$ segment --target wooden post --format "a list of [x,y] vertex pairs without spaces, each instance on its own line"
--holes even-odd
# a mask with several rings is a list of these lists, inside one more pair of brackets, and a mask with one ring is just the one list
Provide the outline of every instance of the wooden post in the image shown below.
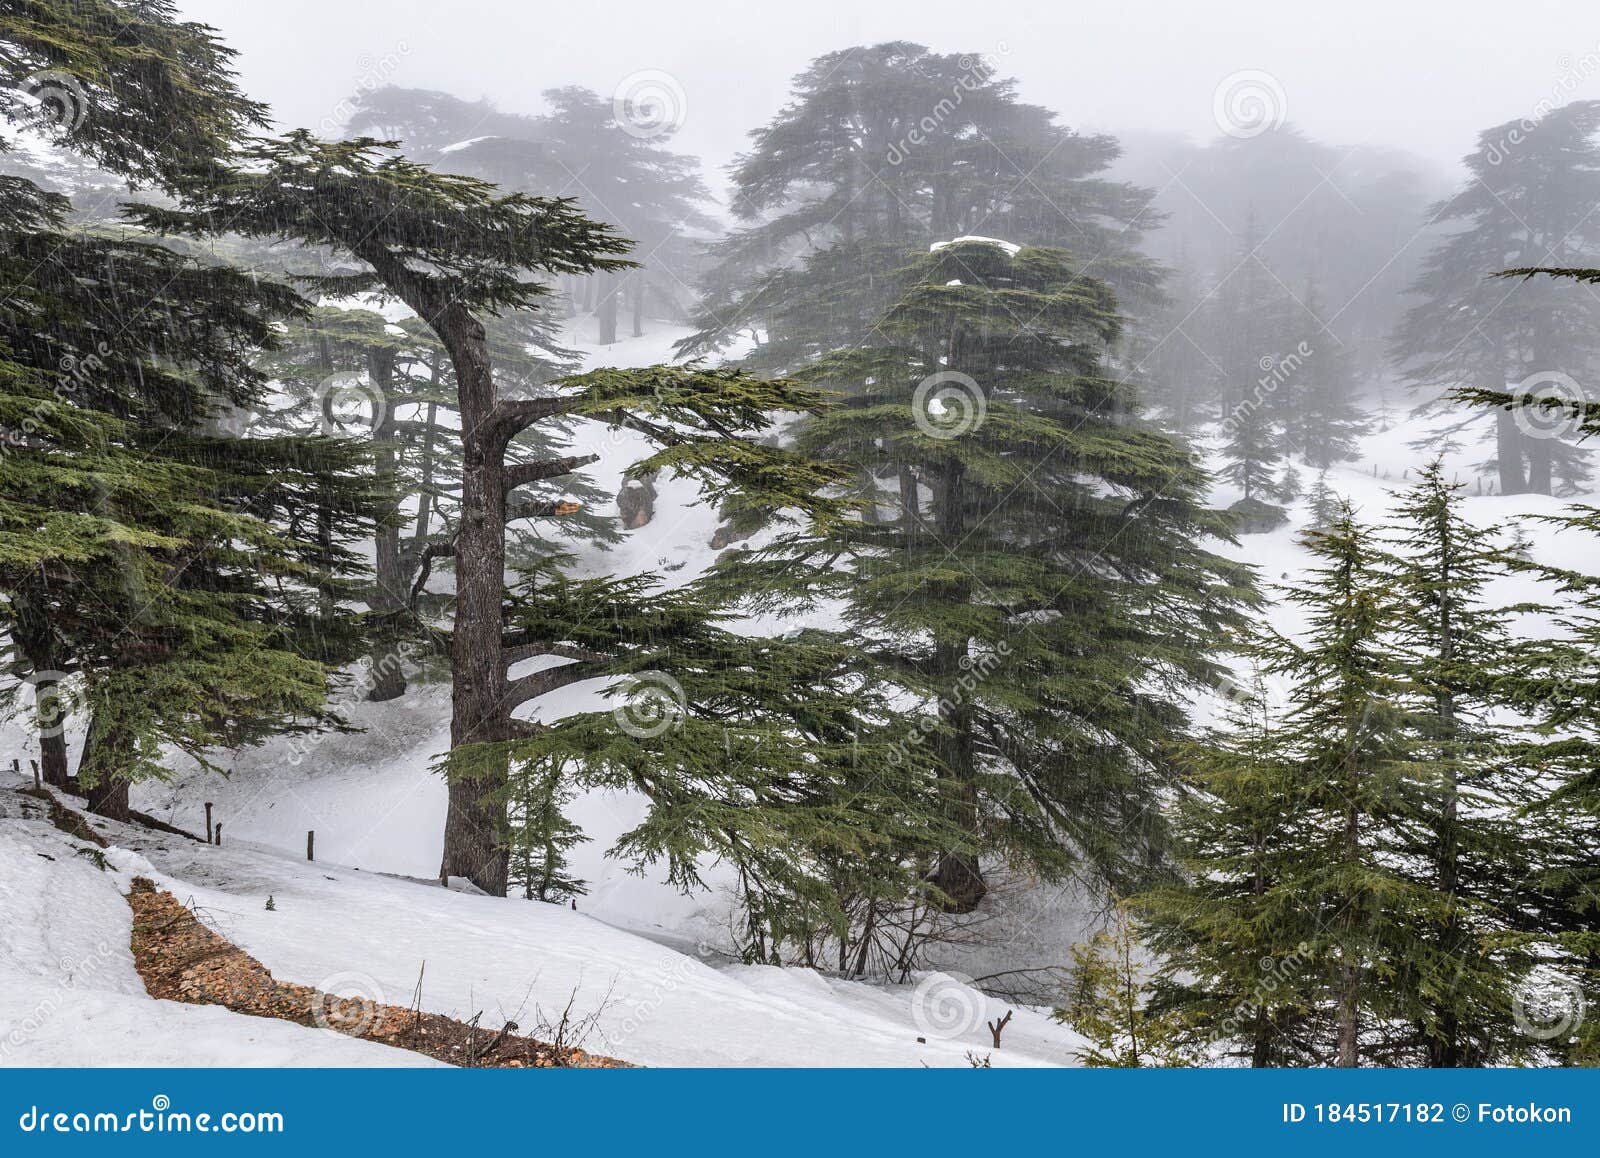
[[37,760],[30,759],[30,764],[33,771],[35,788],[38,789],[42,788],[42,778],[40,765]]
[[206,841],[209,844],[214,843],[213,836],[212,816],[213,802],[205,802],[204,806],[206,819],[205,821]]
[[306,856],[308,861],[314,861],[314,830],[308,830],[307,834],[306,849]]
[[221,848],[222,842],[222,823],[218,822],[215,827],[215,845]]

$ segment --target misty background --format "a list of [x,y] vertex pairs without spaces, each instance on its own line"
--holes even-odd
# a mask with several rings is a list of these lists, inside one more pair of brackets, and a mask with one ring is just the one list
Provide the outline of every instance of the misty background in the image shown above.
[[1212,114],[1215,86],[1238,69],[1266,69],[1283,87],[1288,120],[1318,140],[1339,144],[1367,143],[1407,149],[1437,166],[1447,179],[1482,127],[1530,114],[1540,103],[1600,97],[1600,71],[1583,59],[1600,50],[1600,21],[1587,5],[1541,0],[1518,5],[1516,20],[1490,3],[1398,5],[1365,0],[1317,7],[1248,0],[1215,7],[1163,0],[1107,8],[1086,4],[1048,5],[1009,0],[974,5],[943,0],[760,6],[712,0],[689,7],[629,2],[607,5],[602,15],[582,7],[471,0],[444,6],[412,0],[391,0],[380,7],[299,0],[191,0],[179,6],[185,16],[220,27],[235,50],[243,88],[270,104],[281,127],[314,127],[337,111],[364,79],[381,72],[381,83],[446,90],[468,99],[486,98],[506,109],[537,112],[542,89],[575,83],[608,94],[623,77],[642,69],[666,70],[681,83],[688,105],[674,147],[703,158],[712,192],[722,193],[722,167],[745,146],[745,133],[770,119],[787,98],[790,78],[817,55],[856,44],[908,39],[938,52],[981,52],[998,58],[1000,74],[1019,78],[1022,99],[1051,107],[1073,128],[1118,134],[1177,133],[1201,142],[1218,134]]

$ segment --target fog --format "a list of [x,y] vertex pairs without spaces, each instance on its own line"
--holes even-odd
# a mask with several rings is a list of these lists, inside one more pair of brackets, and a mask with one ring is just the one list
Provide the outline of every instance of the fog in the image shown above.
[[1408,149],[1442,165],[1457,162],[1482,127],[1532,115],[1553,103],[1600,96],[1600,23],[1592,6],[1558,0],[1531,0],[1509,10],[1486,2],[1399,4],[1363,0],[1311,6],[1252,0],[1205,6],[1174,0],[1119,5],[885,0],[768,5],[702,0],[691,5],[621,2],[603,7],[469,0],[448,4],[393,0],[377,5],[305,0],[184,0],[184,15],[219,27],[238,53],[244,89],[271,104],[282,127],[323,125],[364,84],[436,88],[470,99],[486,97],[505,109],[538,113],[542,89],[575,83],[608,95],[625,76],[647,69],[667,72],[680,84],[687,103],[674,147],[704,159],[713,191],[722,192],[721,168],[784,102],[790,78],[817,55],[854,45],[906,39],[939,51],[993,56],[1000,74],[1019,78],[1021,99],[1048,106],[1074,127],[1119,134],[1168,130],[1203,140],[1218,134],[1213,109],[1218,83],[1241,70],[1261,70],[1276,78],[1288,120],[1316,139],[1337,144],[1367,143]]

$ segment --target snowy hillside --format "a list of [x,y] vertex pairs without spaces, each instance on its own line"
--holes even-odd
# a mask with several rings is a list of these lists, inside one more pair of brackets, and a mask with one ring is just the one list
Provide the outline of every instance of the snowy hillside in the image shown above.
[[[586,1048],[638,1063],[658,1065],[966,1065],[968,1051],[990,1052],[984,1021],[1011,1007],[941,975],[894,987],[835,980],[808,970],[742,966],[726,954],[730,905],[722,891],[685,897],[656,879],[632,875],[604,855],[611,841],[643,816],[642,802],[622,794],[589,794],[572,811],[591,840],[574,850],[574,871],[592,885],[579,910],[447,891],[432,883],[439,860],[446,790],[430,765],[448,744],[448,691],[419,685],[396,703],[342,705],[358,733],[278,740],[229,755],[226,780],[190,770],[169,783],[137,786],[134,806],[196,832],[210,801],[228,836],[223,849],[95,820],[112,845],[104,872],[11,792],[0,793],[0,995],[6,1023],[22,1028],[11,1059],[37,1064],[98,1061],[269,1064],[418,1064],[425,1060],[319,1031],[146,999],[127,952],[128,912],[118,893],[139,872],[206,913],[214,926],[285,980],[406,1004],[423,974],[422,1007],[461,1018],[530,1022],[567,1004],[598,1019]],[[1016,965],[1059,965],[1092,921],[1093,907],[1067,893],[1025,890],[995,897],[994,948],[951,951],[943,966],[971,976]],[[662,479],[653,519],[607,555],[579,560],[592,573],[656,571],[675,584],[696,576],[713,561],[717,515],[681,480]],[[1376,518],[1404,485],[1422,424],[1403,421],[1365,440],[1362,458],[1329,472],[1329,484]],[[994,1065],[1069,1064],[1076,1039],[1039,1011],[1019,1008]],[[1302,500],[1287,526],[1228,548],[1272,582],[1292,577],[1307,558],[1294,539],[1309,516]],[[645,452],[642,439],[595,428],[575,448],[602,456],[591,476],[614,495],[625,467]],[[664,329],[588,354],[591,364],[646,364],[668,358],[677,331]],[[1470,499],[1469,514],[1485,524],[1560,508],[1564,500],[1484,496]],[[583,683],[540,704],[544,718],[604,705],[597,685]],[[1546,561],[1576,563],[1583,548],[1530,526],[1533,554]],[[3,734],[5,753],[28,753],[27,734],[13,722]],[[306,830],[316,830],[318,861],[303,860]],[[958,1029],[949,1039],[927,1033],[932,1022]],[[1239,497],[1219,488],[1211,498],[1221,506]],[[1215,712],[1210,701],[1195,705],[1202,722]],[[1294,623],[1278,608],[1276,625],[1293,631]]]
[[[0,1015],[11,1028],[5,1060],[11,1064],[134,1064],[341,1065],[426,1064],[426,1059],[319,1030],[146,998],[127,951],[130,913],[119,895],[134,875],[147,876],[202,915],[206,923],[264,963],[276,977],[347,997],[408,1005],[421,982],[420,1007],[466,1020],[480,1013],[487,1028],[515,1019],[525,1030],[557,1020],[570,1001],[575,1017],[595,1019],[584,1048],[649,1065],[966,1065],[968,1051],[990,1052],[982,1022],[1011,1008],[937,974],[916,985],[885,987],[830,980],[809,971],[727,964],[703,947],[681,952],[560,907],[471,895],[416,881],[295,858],[281,850],[227,837],[223,848],[96,819],[91,823],[109,842],[104,870],[77,850],[84,844],[52,828],[38,803],[11,790],[25,782],[7,776],[0,785]],[[994,1065],[1065,1064],[1078,1040],[1039,1011],[1021,1009],[1014,1016]]]

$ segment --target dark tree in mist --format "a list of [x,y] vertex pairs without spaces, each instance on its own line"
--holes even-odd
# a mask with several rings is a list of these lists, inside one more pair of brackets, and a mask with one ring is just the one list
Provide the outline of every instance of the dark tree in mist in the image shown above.
[[[1456,228],[1432,253],[1411,291],[1423,299],[1408,312],[1394,339],[1394,357],[1414,388],[1467,400],[1493,394],[1542,394],[1554,383],[1576,383],[1556,393],[1581,392],[1600,366],[1600,304],[1590,295],[1541,279],[1519,284],[1492,277],[1507,268],[1585,265],[1600,251],[1600,225],[1592,211],[1600,196],[1600,153],[1593,138],[1600,127],[1600,102],[1575,102],[1552,111],[1531,126],[1520,120],[1483,131],[1477,149],[1463,160],[1473,177],[1458,193],[1434,208],[1433,217]],[[1500,406],[1491,411],[1493,457],[1502,493],[1551,493],[1558,478],[1574,484],[1587,476],[1586,453],[1562,438],[1563,429],[1528,421],[1529,412]],[[1462,418],[1451,431],[1478,424],[1473,418]],[[1424,404],[1441,405],[1439,395]]]
[[757,381],[734,372],[666,369],[592,372],[545,397],[509,399],[500,392],[486,318],[536,309],[551,290],[540,276],[625,269],[626,241],[581,214],[571,202],[504,193],[477,179],[439,173],[388,152],[377,141],[324,142],[300,130],[243,151],[237,166],[213,169],[208,184],[189,188],[183,210],[131,207],[133,217],[159,231],[289,237],[359,262],[313,280],[332,297],[373,291],[396,297],[429,326],[452,360],[462,435],[461,514],[452,542],[424,556],[424,562],[445,553],[455,560],[456,593],[451,634],[452,706],[449,803],[441,877],[463,876],[487,892],[503,896],[507,885],[506,788],[512,742],[537,730],[511,713],[532,698],[591,675],[582,668],[510,679],[508,668],[524,659],[561,655],[561,640],[506,636],[506,524],[512,519],[549,517],[553,512],[519,499],[517,489],[570,475],[596,459],[596,455],[554,456],[509,463],[507,446],[523,431],[567,417],[584,417],[638,430],[663,447],[634,470],[670,467],[702,480],[715,498],[736,493],[767,509],[819,510],[829,503],[814,496],[829,479],[781,449],[749,441],[742,432],[764,429],[770,414],[813,409],[820,399],[791,383]]
[[699,176],[698,159],[670,150],[671,125],[636,133],[624,109],[586,89],[571,85],[541,93],[550,111],[537,115],[503,113],[489,106],[422,90],[385,88],[364,96],[349,126],[350,133],[378,133],[401,142],[413,156],[441,170],[476,177],[511,191],[573,199],[589,217],[608,224],[633,241],[636,265],[627,271],[602,271],[563,279],[576,308],[595,315],[601,345],[617,341],[620,309],[630,309],[632,334],[640,336],[647,309],[662,317],[682,317],[689,308],[699,263],[700,238],[712,236],[716,222],[705,212],[710,196]]
[[1204,477],[1189,452],[1135,418],[1131,391],[1106,373],[1105,358],[1120,325],[1113,294],[1058,250],[967,241],[922,256],[898,275],[899,293],[878,324],[875,344],[826,354],[801,372],[846,394],[845,403],[802,426],[798,446],[866,479],[866,515],[812,550],[841,556],[842,568],[821,579],[846,601],[851,629],[920,706],[907,715],[908,759],[936,771],[944,814],[972,837],[973,853],[946,852],[928,871],[945,906],[968,912],[985,896],[984,862],[1017,864],[1050,878],[1072,873],[1121,885],[1141,879],[1160,863],[1163,826],[1154,803],[1167,780],[1166,746],[1187,724],[1177,690],[1213,679],[1207,647],[1248,597],[1248,573],[1195,544],[1207,534],[1226,535],[1224,519],[1196,502]]
[[[713,247],[695,334],[680,345],[691,354],[722,348],[742,331],[760,331],[773,350],[757,349],[752,364],[777,368],[796,365],[806,355],[787,344],[808,341],[827,347],[868,338],[871,324],[892,301],[892,285],[881,277],[932,242],[976,234],[1069,250],[1081,264],[1083,275],[1107,281],[1129,305],[1152,298],[1158,278],[1151,263],[1137,252],[1150,192],[1104,176],[1120,152],[1113,137],[1079,134],[1058,123],[1050,110],[1018,100],[1016,81],[998,77],[995,64],[981,54],[939,54],[909,42],[892,42],[825,54],[795,77],[790,101],[769,124],[751,132],[752,145],[735,165],[732,211],[743,227]],[[830,249],[835,257],[808,271],[809,286],[792,285],[800,258]],[[797,293],[825,308],[836,290],[841,296],[826,317],[801,317],[795,306]]]

